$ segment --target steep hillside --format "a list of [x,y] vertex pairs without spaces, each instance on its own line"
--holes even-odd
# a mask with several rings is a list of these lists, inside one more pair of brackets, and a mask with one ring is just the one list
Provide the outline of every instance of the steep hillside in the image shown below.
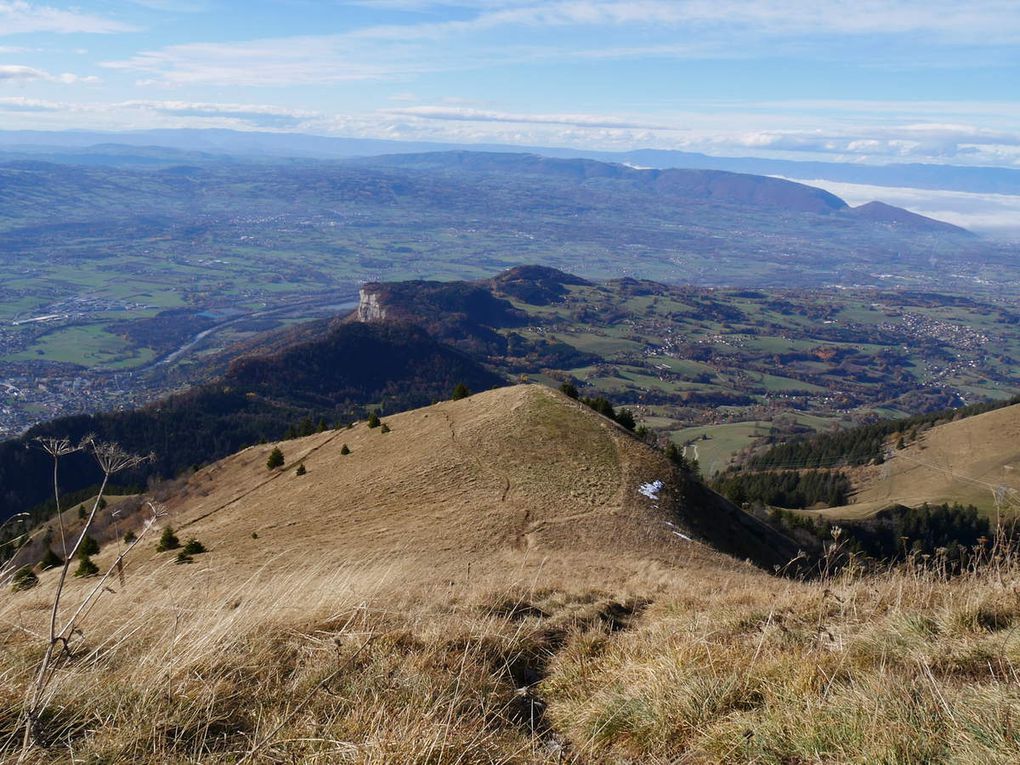
[[932,428],[923,432],[917,440],[898,450],[891,450],[884,464],[867,469],[851,504],[822,511],[830,517],[860,517],[893,505],[917,506],[926,503],[950,503],[971,504],[992,514],[997,507],[1013,512],[1020,512],[1020,405],[1013,405]]
[[[587,408],[548,389],[519,385],[384,418],[388,430],[360,425],[283,443],[286,465],[271,471],[265,463],[272,444],[251,447],[163,490],[167,514],[156,522],[206,546],[176,566],[177,553],[155,551],[156,527],[117,572],[115,532],[142,532],[141,513],[121,513],[119,529],[108,528],[95,559],[110,579],[70,579],[59,624],[78,614],[65,651],[58,653],[27,762],[190,763],[288,762],[549,764],[871,762],[1014,762],[1020,751],[1013,721],[1020,710],[1012,678],[1020,655],[1015,560],[953,580],[920,570],[861,577],[860,570],[814,584],[771,576],[685,536],[734,509],[706,492],[696,499],[661,456]],[[42,651],[56,571],[40,571],[34,588],[0,594],[0,759],[15,760],[20,746],[24,703]],[[752,530],[726,523],[713,527],[735,545]]]
[[[664,457],[590,409],[542,386],[516,386],[383,418],[389,432],[359,425],[281,443],[287,466],[279,471],[267,471],[266,459],[274,444],[257,445],[197,472],[170,503],[171,524],[209,541],[242,568],[260,559],[260,549],[296,562],[306,558],[309,544],[329,561],[393,562],[401,566],[428,563],[440,577],[470,565],[492,570],[529,558],[585,559],[585,566],[624,567],[646,559],[668,564],[713,555],[704,545],[681,538],[674,531],[719,542],[739,557],[753,557],[766,566],[787,563],[797,552],[786,540],[750,520],[741,528],[740,512],[708,490],[688,488]],[[296,476],[296,466],[303,465],[307,472]]]

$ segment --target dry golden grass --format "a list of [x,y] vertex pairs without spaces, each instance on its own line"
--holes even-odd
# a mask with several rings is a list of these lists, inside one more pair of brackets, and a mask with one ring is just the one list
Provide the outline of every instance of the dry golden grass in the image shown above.
[[999,504],[1020,512],[1020,405],[1014,405],[932,428],[905,449],[897,452],[883,465],[867,469],[867,476],[853,498],[853,504],[819,511],[824,515],[834,518],[861,518],[895,504],[916,507],[926,502],[931,504],[952,503],[971,504],[992,515],[996,509],[994,489],[1001,486],[1006,490]]
[[[278,475],[265,470],[269,446],[252,449],[197,473],[173,504],[170,522],[211,549],[183,567],[148,544],[83,622],[47,691],[46,746],[32,751],[29,762],[152,763],[603,763],[1016,762],[1020,754],[1020,565],[1015,560],[949,581],[911,570],[813,583],[781,580],[662,531],[665,509],[635,491],[638,483],[666,478],[660,457],[561,397],[531,388],[515,388],[386,419],[392,432],[355,428],[282,444],[289,463]],[[53,576],[46,571],[33,591],[0,594],[0,757],[16,758],[22,703],[45,642],[42,637]],[[75,580],[65,596],[70,604],[90,585]],[[111,545],[96,559],[103,565],[115,555]],[[302,458],[308,474],[293,474]]]
[[[178,580],[180,569],[167,562],[100,603],[51,689],[48,748],[33,753],[33,762],[181,762],[263,762],[479,762],[532,763],[557,762],[860,762],[1015,762],[1020,756],[1020,570],[1016,565],[947,581],[908,571],[811,584],[776,580],[763,573],[710,568],[636,574],[627,581],[527,568],[504,573],[504,584],[415,585],[427,572],[368,566],[276,572],[271,562],[245,581],[209,581],[203,590]],[[44,594],[39,589],[8,600],[0,612],[3,650],[0,659],[0,740],[16,731],[24,687],[41,648],[29,630]]]

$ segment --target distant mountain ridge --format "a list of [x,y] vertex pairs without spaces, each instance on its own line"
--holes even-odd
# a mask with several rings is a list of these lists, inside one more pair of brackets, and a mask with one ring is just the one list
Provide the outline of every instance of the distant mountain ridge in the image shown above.
[[826,213],[843,209],[848,206],[842,199],[824,190],[791,181],[769,177],[709,170],[669,169],[638,169],[625,165],[587,159],[560,159],[531,154],[455,151],[421,154],[397,154],[361,160],[366,165],[436,170],[453,170],[480,173],[512,172],[517,174],[562,178],[579,183],[592,184],[604,179],[629,183],[637,188],[680,199],[776,208],[800,212]]
[[88,163],[118,162],[143,164],[154,161],[152,150],[135,157],[135,150],[162,148],[208,155],[274,158],[321,158],[336,159],[396,153],[415,153],[455,150],[520,153],[527,152],[562,158],[578,157],[658,168],[709,169],[751,174],[824,179],[832,181],[879,186],[953,190],[974,193],[1020,194],[1020,170],[1008,168],[916,163],[896,163],[881,165],[751,157],[714,156],[693,152],[658,149],[641,149],[618,152],[574,148],[492,144],[469,144],[334,137],[303,134],[217,129],[161,129],[125,132],[75,131],[0,131],[0,154],[51,152],[77,156],[76,162]]
[[464,151],[451,151],[420,154],[395,154],[350,161],[374,167],[385,166],[419,170],[471,172],[484,174],[501,172],[566,179],[582,185],[595,185],[601,180],[629,183],[635,188],[682,200],[746,206],[755,208],[819,214],[839,213],[882,224],[891,224],[919,232],[970,235],[966,229],[878,201],[854,207],[836,195],[808,184],[766,176],[709,169],[667,169],[641,168],[582,158],[570,159],[547,157],[543,155]]
[[[217,259],[225,248],[238,247],[237,223],[257,230],[256,242],[286,238],[294,251],[300,242],[320,265],[315,285],[329,284],[339,272],[352,281],[396,281],[412,274],[462,278],[531,261],[593,278],[635,277],[726,286],[802,286],[876,284],[878,272],[912,280],[929,276],[934,248],[957,264],[952,273],[965,276],[994,258],[1006,271],[1016,266],[1009,252],[955,227],[902,213],[877,215],[878,207],[856,212],[832,193],[789,180],[710,170],[645,170],[587,159],[556,159],[532,154],[443,152],[413,155],[392,155],[336,162],[207,162],[148,167],[102,167],[19,161],[0,165],[0,202],[6,215],[5,250],[34,258],[52,239],[91,242],[100,231],[129,256],[137,255],[131,243],[144,241],[193,250],[197,238],[207,258]],[[309,272],[296,262],[282,262],[294,284],[308,280]],[[370,229],[371,256],[360,247]]]
[[966,229],[935,219],[917,214],[879,201],[874,201],[852,208],[847,211],[854,216],[878,222],[891,224],[917,230],[930,231],[938,231],[957,234],[966,232]]

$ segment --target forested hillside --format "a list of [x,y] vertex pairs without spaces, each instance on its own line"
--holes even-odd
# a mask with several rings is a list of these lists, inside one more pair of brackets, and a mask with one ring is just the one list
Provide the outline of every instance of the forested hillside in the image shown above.
[[[63,418],[33,428],[21,438],[0,444],[0,520],[50,498],[50,458],[34,446],[34,438],[52,435],[76,440],[88,434],[120,443],[127,450],[142,454],[153,452],[156,460],[120,478],[122,482],[143,485],[150,476],[170,477],[263,440],[280,439],[290,426],[305,418],[335,426],[363,417],[368,406],[396,412],[446,398],[459,382],[476,391],[500,385],[502,379],[462,353],[435,340],[419,327],[398,323],[337,323],[321,338],[294,345],[273,355],[239,359],[222,379],[137,410]],[[97,482],[100,476],[89,459],[70,457],[63,468],[62,487],[72,492]]]

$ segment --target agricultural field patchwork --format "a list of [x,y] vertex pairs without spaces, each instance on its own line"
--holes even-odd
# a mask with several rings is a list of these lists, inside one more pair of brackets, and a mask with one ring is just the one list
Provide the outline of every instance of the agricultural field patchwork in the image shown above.
[[548,380],[569,379],[586,391],[634,409],[647,426],[668,434],[677,444],[697,451],[702,469],[711,474],[726,467],[731,458],[771,435],[807,433],[979,401],[1007,399],[1020,391],[1020,315],[1007,306],[963,297],[917,292],[865,290],[745,290],[672,287],[633,279],[600,284],[568,285],[562,300],[538,307],[518,300],[513,305],[529,314],[529,326],[505,331],[533,340],[558,341],[599,359],[580,367],[543,370]]

